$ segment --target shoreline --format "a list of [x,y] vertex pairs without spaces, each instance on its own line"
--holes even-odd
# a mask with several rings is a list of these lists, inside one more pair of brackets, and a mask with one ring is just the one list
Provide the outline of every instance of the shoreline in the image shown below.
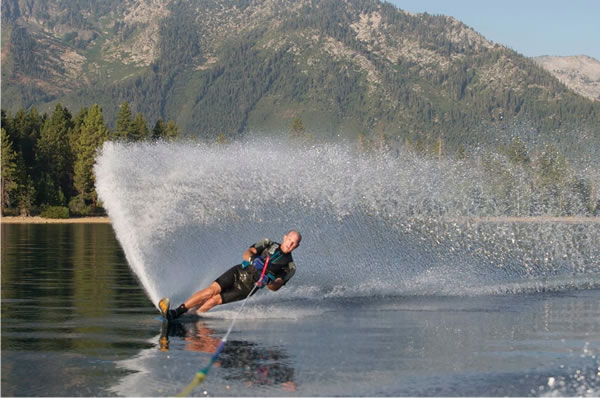
[[[446,219],[442,218],[442,221],[448,222],[465,223],[538,223],[552,223],[585,224],[589,223],[596,224],[600,224],[600,217],[568,216],[559,217],[547,216],[524,216],[520,217],[512,216],[504,217],[467,217]],[[17,216],[2,216],[0,220],[2,224],[82,224],[86,223],[101,224],[112,224],[111,219],[107,216],[82,217],[78,218],[56,219],[43,218],[38,216],[29,217]]]
[[60,219],[43,218],[38,216],[29,217],[17,216],[2,216],[1,221],[2,224],[72,224],[83,224],[87,223],[102,224],[110,224],[111,222],[110,218],[106,216],[87,217]]
[[592,216],[587,217],[585,216],[503,216],[505,217],[497,216],[474,216],[468,217],[469,216],[461,218],[445,219],[447,221],[461,223],[467,222],[476,224],[481,223],[553,223],[576,224],[596,224],[600,223],[600,217]]

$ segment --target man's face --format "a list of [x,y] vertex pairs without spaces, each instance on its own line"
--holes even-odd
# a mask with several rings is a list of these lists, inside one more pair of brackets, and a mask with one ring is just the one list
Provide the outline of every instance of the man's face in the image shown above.
[[294,249],[298,247],[299,243],[299,238],[298,234],[294,232],[291,232],[285,235],[284,234],[283,240],[280,247],[281,252],[285,254],[292,252]]

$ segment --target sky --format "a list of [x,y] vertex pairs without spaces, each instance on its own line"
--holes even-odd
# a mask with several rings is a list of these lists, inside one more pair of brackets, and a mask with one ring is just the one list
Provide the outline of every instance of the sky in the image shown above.
[[588,55],[600,61],[600,0],[502,0],[498,1],[480,0],[386,0],[401,9],[414,13],[426,12],[434,15],[438,14],[449,15],[461,21],[481,34],[488,40],[504,45],[526,56],[553,55],[563,56],[574,55]]

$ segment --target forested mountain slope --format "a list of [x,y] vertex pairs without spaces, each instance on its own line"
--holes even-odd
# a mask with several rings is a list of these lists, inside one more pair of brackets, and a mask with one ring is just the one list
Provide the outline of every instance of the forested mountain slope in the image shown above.
[[581,135],[581,130],[592,130],[591,139],[599,140],[600,104],[579,96],[530,59],[490,41],[452,17],[409,14],[389,4],[371,0],[244,0],[168,0],[56,0],[45,2],[23,0],[2,1],[2,108],[11,112],[36,105],[41,111],[52,110],[57,101],[73,110],[98,102],[111,125],[121,102],[128,101],[133,111],[145,114],[151,124],[160,117],[175,120],[186,134],[212,138],[219,133],[236,137],[250,130],[285,133],[294,119],[301,118],[308,132],[325,138],[381,131],[400,142],[419,140],[432,145],[442,137],[447,147],[491,143],[513,138],[512,125],[568,143]]

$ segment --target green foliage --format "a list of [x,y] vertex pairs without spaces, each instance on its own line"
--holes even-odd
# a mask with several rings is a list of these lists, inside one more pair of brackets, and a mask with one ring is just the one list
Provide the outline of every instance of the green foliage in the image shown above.
[[128,140],[133,139],[134,133],[133,129],[132,114],[127,100],[120,105],[119,111],[117,115],[116,121],[116,125],[113,137],[117,140]]
[[73,128],[72,118],[70,112],[59,104],[57,104],[53,113],[50,117],[46,119],[41,131],[40,137],[36,143],[36,166],[38,170],[36,174],[41,180],[46,182],[45,189],[38,188],[38,202],[57,205],[64,205],[73,193],[72,186],[73,153],[71,147],[69,137]]
[[537,172],[537,181],[538,187],[542,193],[543,204],[547,207],[555,209],[555,215],[563,215],[566,207],[566,198],[565,189],[572,177],[570,168],[566,159],[553,145],[546,145],[541,154],[537,158],[534,165]]
[[14,64],[13,68],[14,78],[16,78],[16,73],[21,73],[40,78],[44,78],[48,77],[48,69],[45,67],[49,61],[40,57],[38,49],[39,45],[31,36],[26,28],[22,27],[17,27],[12,30],[10,40],[12,47],[19,50],[13,52]]
[[297,138],[304,136],[305,132],[305,127],[300,118],[296,118],[293,123],[290,129],[290,133],[292,137]]
[[65,219],[69,218],[69,209],[64,206],[47,206],[42,208],[40,215],[43,218],[61,219]]
[[223,132],[219,132],[216,137],[216,143],[220,145],[224,145],[228,144],[229,141],[227,137]]
[[19,156],[17,163],[17,169],[19,173],[18,177],[19,183],[17,194],[17,204],[16,208],[19,215],[24,216],[30,216],[34,211],[36,204],[35,202],[36,192],[33,179],[26,173],[24,161],[22,156]]
[[162,118],[159,118],[155,124],[155,125],[152,131],[152,137],[151,135],[152,140],[158,140],[163,138],[166,137],[166,132],[167,128]]
[[553,144],[547,144],[540,155],[536,160],[536,166],[538,170],[539,182],[541,186],[558,185],[564,184],[569,174],[569,167],[566,159]]
[[28,113],[23,109],[19,110],[15,115],[6,125],[7,133],[14,145],[15,152],[22,154],[24,165],[24,170],[30,175],[34,173],[35,169],[35,160],[36,162],[35,149],[36,143],[40,136],[41,127],[44,123],[44,118],[40,116],[34,107]]
[[177,139],[180,135],[179,128],[174,121],[170,120],[169,120],[167,124],[165,135],[166,140],[172,140]]
[[93,169],[97,150],[109,137],[109,131],[105,126],[101,108],[97,105],[93,105],[86,115],[80,128],[77,157],[74,166],[74,186],[78,193],[77,198],[87,206],[96,207],[97,203],[97,195],[94,188],[95,180]]
[[150,138],[150,132],[147,126],[147,123],[142,114],[138,113],[135,119],[132,123],[131,128],[131,134],[130,138],[134,141],[139,141],[146,140]]
[[165,123],[162,118],[159,118],[156,123],[152,131],[150,139],[155,140],[168,140],[166,141],[174,140],[180,137],[180,132],[179,128],[174,121],[170,120],[166,123]]
[[36,203],[40,203],[44,205],[63,205],[67,203],[67,199],[64,194],[62,190],[57,183],[52,177],[49,173],[42,173],[39,178],[39,179],[35,181],[36,191]]
[[525,145],[519,138],[520,137],[515,137],[512,142],[510,146],[507,150],[507,154],[508,158],[512,163],[520,165],[526,165],[530,162],[530,158],[527,149]]
[[81,194],[72,198],[70,202],[68,207],[71,214],[78,216],[82,216],[83,217],[92,215],[94,210],[92,206],[87,204],[85,200]]
[[5,208],[10,208],[15,200],[15,195],[18,188],[17,155],[13,148],[13,146],[4,128],[0,129],[1,160],[1,210],[4,215]]
[[[67,107],[57,104],[50,116],[40,116],[33,107],[29,112],[20,109],[13,117],[2,110],[1,114],[2,118],[2,214],[13,214],[32,215],[49,206],[69,207],[71,215],[90,215],[103,213],[94,188],[95,182],[93,168],[98,150],[111,136],[115,137],[105,125],[102,110],[97,104],[79,109],[74,119]],[[129,123],[126,131],[128,141],[144,141],[150,139],[151,135],[145,119],[139,112],[135,119]],[[170,119],[166,124],[159,118],[152,134],[152,139],[174,140],[180,136],[179,127]],[[120,109],[124,116],[122,120],[127,120],[128,104],[123,104]],[[128,124],[123,122],[122,127]]]
[[[443,165],[448,157],[453,159],[452,165],[459,168],[465,166],[479,170],[481,178],[474,180],[463,180],[465,196],[463,200],[467,214],[494,216],[585,216],[600,216],[600,194],[594,181],[588,177],[582,177],[579,172],[554,145],[550,144],[536,147],[529,151],[520,137],[515,137],[509,147],[496,152],[480,151],[469,152],[462,146],[454,153],[449,156],[443,149],[446,144],[440,136],[437,141],[428,145],[421,141],[405,140],[402,150],[422,158],[438,161]],[[389,150],[378,142],[378,133],[371,137],[363,132],[358,136],[358,148],[370,156],[379,156]]]

